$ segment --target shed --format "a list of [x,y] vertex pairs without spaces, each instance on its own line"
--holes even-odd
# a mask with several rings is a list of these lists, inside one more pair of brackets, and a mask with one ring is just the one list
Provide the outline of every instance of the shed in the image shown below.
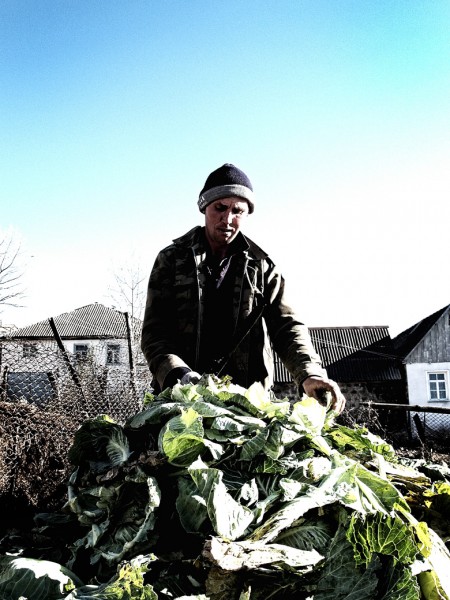
[[[310,327],[309,331],[314,345],[330,378],[338,382],[348,400],[358,399],[401,403],[405,401],[404,380],[402,376],[401,362],[396,354],[392,345],[392,340],[387,326],[341,326],[339,327]],[[277,356],[275,363],[276,389],[292,384],[292,378]]]

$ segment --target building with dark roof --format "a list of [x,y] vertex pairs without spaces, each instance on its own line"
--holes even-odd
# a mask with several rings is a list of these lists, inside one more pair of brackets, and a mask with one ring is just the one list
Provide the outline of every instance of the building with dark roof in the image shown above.
[[7,336],[9,340],[22,341],[23,356],[30,358],[34,352],[32,348],[60,340],[66,351],[76,357],[82,357],[95,352],[101,363],[112,365],[129,364],[129,348],[128,339],[134,338],[135,353],[142,364],[144,358],[138,351],[141,321],[135,318],[131,318],[125,313],[98,303],[93,303],[66,313],[15,330]]
[[151,376],[139,346],[141,323],[138,319],[129,318],[127,314],[98,303],[94,303],[57,316],[10,332],[0,337],[0,399],[32,401],[37,404],[45,404],[55,396],[65,376],[80,387],[79,382],[82,372],[87,382],[86,372],[90,372],[88,387],[93,389],[99,384],[97,396],[103,394],[113,384],[116,388],[129,385],[131,371],[135,380],[138,371],[145,388],[150,389]]
[[[405,402],[405,392],[401,364],[394,350],[391,337],[387,326],[349,326],[347,327],[310,327],[309,331],[315,348],[321,358],[329,377],[338,383],[349,401],[353,399],[392,402],[400,403]],[[292,384],[292,378],[280,361],[276,358],[276,375],[277,387],[280,391]]]
[[409,404],[414,405],[450,407],[450,383],[449,379],[450,367],[450,305],[447,305],[413,325],[393,338],[393,348],[405,368]]
[[[127,339],[127,330],[126,313],[110,308],[98,303],[93,303],[69,312],[63,313],[53,318],[52,320],[61,339],[67,341],[72,340]],[[10,334],[14,339],[35,340],[54,339],[55,333],[48,319],[15,330]],[[138,327],[141,322],[137,319],[132,319]]]

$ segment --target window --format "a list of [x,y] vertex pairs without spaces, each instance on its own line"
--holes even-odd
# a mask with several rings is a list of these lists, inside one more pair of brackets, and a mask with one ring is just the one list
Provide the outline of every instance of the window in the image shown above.
[[23,347],[23,358],[32,358],[37,355],[37,346],[33,344],[24,344]]
[[429,398],[431,401],[436,400],[448,400],[447,383],[447,376],[446,372],[428,372],[428,380]]
[[118,344],[108,344],[107,347],[107,355],[106,360],[107,364],[119,364],[120,362],[120,345]]
[[76,360],[84,360],[87,358],[88,352],[88,345],[86,344],[74,344],[74,353]]

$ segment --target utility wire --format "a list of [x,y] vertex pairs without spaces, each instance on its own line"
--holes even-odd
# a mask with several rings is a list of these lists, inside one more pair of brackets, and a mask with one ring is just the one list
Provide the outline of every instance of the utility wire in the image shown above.
[[328,340],[317,337],[313,334],[311,334],[312,342],[318,342],[330,347],[342,348],[351,350],[356,351],[364,352],[368,354],[372,354],[383,358],[400,359],[397,355],[379,352],[373,350],[369,350],[365,348],[361,348],[332,341],[333,340]]

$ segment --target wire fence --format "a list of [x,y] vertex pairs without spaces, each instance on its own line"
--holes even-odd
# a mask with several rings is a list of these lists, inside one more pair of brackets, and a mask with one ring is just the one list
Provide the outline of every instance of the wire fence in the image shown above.
[[118,423],[123,423],[129,417],[143,409],[145,392],[151,391],[151,375],[147,366],[131,339],[101,339],[71,346],[76,348],[76,352],[70,352],[55,333],[55,339],[27,340],[3,337],[0,341],[0,526],[4,515],[11,513],[6,507],[39,508],[46,511],[54,503],[58,504],[65,495],[67,478],[72,469],[67,456],[74,434],[84,420],[105,414]]
[[[56,337],[38,341],[2,337],[0,341],[0,526],[2,515],[12,514],[4,505],[22,506],[46,510],[54,504],[60,503],[66,492],[66,482],[71,469],[68,459],[68,452],[77,428],[85,420],[105,413],[119,424],[143,409],[145,392],[152,390],[152,379],[148,367],[138,349],[138,343],[132,339],[100,339],[88,344],[71,344],[75,350],[71,353],[54,332]],[[440,449],[450,455],[450,410],[362,401],[346,409],[340,418],[347,423],[362,425],[392,443],[394,447],[421,445]]]
[[450,455],[450,408],[445,407],[372,402],[361,402],[348,409],[343,418],[351,423],[359,424],[380,435],[391,443],[396,449],[407,447],[420,447],[426,450],[435,451]]
[[17,403],[26,402],[46,412],[64,414],[78,422],[105,413],[118,422],[122,422],[129,416],[142,409],[145,392],[151,389],[151,376],[146,364],[139,363],[131,368],[129,362],[125,358],[127,354],[127,344],[121,340],[112,344],[110,340],[98,340],[95,345],[78,345],[83,348],[74,353],[60,347],[57,341],[48,340],[30,343],[4,338],[0,347],[0,401]]

